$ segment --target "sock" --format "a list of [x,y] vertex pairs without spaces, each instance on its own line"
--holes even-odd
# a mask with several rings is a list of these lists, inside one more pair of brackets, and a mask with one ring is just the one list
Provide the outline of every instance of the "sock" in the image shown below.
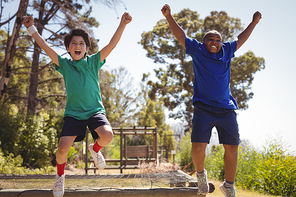
[[204,170],[201,172],[196,171],[197,176],[200,177],[204,176]]
[[66,162],[63,164],[58,164],[56,161],[57,169],[57,174],[60,176],[64,174],[64,170],[65,168]]
[[97,140],[96,140],[93,146],[93,150],[96,152],[99,152],[102,147],[97,143]]
[[226,180],[224,181],[224,185],[227,189],[228,188],[234,187],[234,182],[230,182]]

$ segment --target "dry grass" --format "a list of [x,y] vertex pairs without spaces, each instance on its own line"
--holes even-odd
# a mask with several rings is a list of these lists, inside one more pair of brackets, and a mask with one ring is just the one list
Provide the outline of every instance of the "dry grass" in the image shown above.
[[153,173],[162,172],[166,172],[178,170],[181,168],[176,164],[166,163],[160,163],[158,166],[156,163],[150,162],[151,163],[141,162],[143,163],[139,163],[138,166],[140,173]]

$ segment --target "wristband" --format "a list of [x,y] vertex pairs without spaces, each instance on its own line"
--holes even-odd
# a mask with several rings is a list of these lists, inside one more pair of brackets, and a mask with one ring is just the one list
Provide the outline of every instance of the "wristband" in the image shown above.
[[28,27],[27,30],[30,35],[31,35],[36,32],[37,32],[37,30],[33,24],[32,26]]

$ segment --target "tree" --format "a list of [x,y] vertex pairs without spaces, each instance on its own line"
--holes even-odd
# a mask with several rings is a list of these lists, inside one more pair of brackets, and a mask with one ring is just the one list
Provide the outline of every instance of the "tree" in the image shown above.
[[[22,19],[26,12],[28,4],[28,0],[21,0],[19,6],[19,8],[17,12],[14,16],[16,16],[16,18],[12,34],[13,35],[9,36],[9,31],[8,34],[7,43],[5,53],[5,57],[3,65],[2,74],[0,81],[0,89],[1,97],[3,97],[6,91],[11,72],[11,67],[13,59],[14,56],[17,49],[16,46],[16,42],[19,37],[19,32],[22,25]],[[10,21],[13,17],[8,20],[0,25],[0,26],[5,24]],[[2,10],[2,6],[1,4],[1,8]],[[2,16],[2,12],[1,10],[1,14]]]
[[[147,57],[153,59],[155,63],[161,63],[167,66],[166,69],[161,68],[154,70],[158,81],[154,82],[150,80],[147,83],[150,88],[149,97],[153,100],[160,98],[164,103],[165,107],[172,111],[169,116],[176,119],[179,118],[187,122],[187,130],[192,127],[191,121],[193,112],[192,100],[193,92],[193,78],[194,78],[191,58],[187,55],[185,50],[172,33],[166,19],[158,21],[152,31],[142,33],[142,38],[140,43],[147,52]],[[229,17],[226,12],[222,12],[213,11],[210,16],[200,20],[198,13],[185,8],[181,12],[173,15],[176,21],[185,32],[187,36],[201,41],[205,33],[211,29],[215,29],[221,32],[223,41],[232,40],[242,29],[240,19]],[[265,63],[263,58],[257,57],[250,51],[245,54],[232,60],[231,67],[231,82],[230,87],[233,95],[237,100],[239,108],[244,109],[248,109],[247,101],[253,97],[254,93],[250,91],[252,82],[254,78],[254,74],[265,67]],[[148,75],[144,73],[143,80],[147,79]]]
[[128,72],[125,67],[120,67],[111,70],[111,73],[106,70],[100,70],[100,76],[99,74],[100,81],[100,85],[102,100],[106,111],[106,115],[109,121],[113,127],[134,126],[136,123],[134,117],[138,112],[139,105],[137,89],[134,84],[134,80]]
[[[21,0],[19,9],[25,10],[21,12],[19,11],[13,16],[20,15],[16,20],[16,25],[17,23],[19,28],[22,24],[22,19],[26,12],[27,6],[28,6],[32,6],[37,12],[38,16],[35,20],[35,25],[38,31],[52,47],[59,49],[63,44],[62,38],[70,30],[76,28],[84,28],[91,36],[92,43],[91,45],[90,54],[97,52],[97,42],[90,28],[94,27],[98,27],[99,23],[92,17],[90,15],[93,7],[89,6],[90,0],[81,0],[73,2],[72,0],[60,1],[62,0],[49,0],[51,1],[43,0],[34,1],[29,5],[28,4],[28,0]],[[58,92],[45,92],[47,91],[40,92],[40,87],[46,83],[56,83],[60,83],[62,78],[58,74],[52,75],[43,74],[46,72],[51,72],[48,70],[54,70],[54,66],[36,43],[35,44],[30,36],[24,36],[28,41],[28,45],[33,44],[33,49],[29,47],[28,52],[33,53],[32,65],[30,70],[25,72],[30,74],[28,94],[22,97],[23,99],[27,99],[27,114],[35,114],[42,106],[44,107],[47,102],[52,104],[52,107],[60,102],[65,102],[65,97]],[[10,65],[3,67],[1,82],[1,88],[3,95],[9,87],[8,82],[11,78],[11,74],[14,68],[11,65],[13,55],[5,55],[5,62],[8,57]],[[12,49],[19,50],[24,50],[16,47],[15,48],[18,36],[14,36],[14,39],[11,39],[9,46],[15,46],[10,49],[12,47],[7,47],[7,54],[14,54]],[[120,0],[100,0],[99,2],[104,4],[112,8],[117,4],[121,2]],[[47,86],[47,89],[56,90],[55,86]],[[12,16],[10,19],[4,22],[0,23],[0,25],[4,25],[13,18]],[[18,30],[13,32],[13,35],[18,35],[20,31]],[[53,27],[51,22],[55,22]],[[42,78],[46,76],[49,78]]]

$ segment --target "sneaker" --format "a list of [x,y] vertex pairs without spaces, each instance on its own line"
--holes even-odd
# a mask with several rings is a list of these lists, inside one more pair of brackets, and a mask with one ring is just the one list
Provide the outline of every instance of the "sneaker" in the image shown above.
[[224,186],[226,185],[223,184],[221,186],[220,184],[220,189],[225,196],[226,197],[236,197],[235,192],[235,188],[233,187],[228,188]]
[[53,188],[53,193],[54,197],[62,197],[64,194],[64,188],[65,176],[64,174],[60,176],[57,173],[55,179],[55,180]]
[[93,144],[90,144],[88,148],[94,160],[95,165],[99,170],[103,170],[105,167],[105,160],[103,156],[99,150],[99,152],[95,152],[93,149]]
[[201,176],[199,177],[196,172],[197,179],[198,185],[198,189],[200,194],[205,195],[209,193],[209,187],[207,179],[207,172],[208,171],[204,170],[204,176]]

